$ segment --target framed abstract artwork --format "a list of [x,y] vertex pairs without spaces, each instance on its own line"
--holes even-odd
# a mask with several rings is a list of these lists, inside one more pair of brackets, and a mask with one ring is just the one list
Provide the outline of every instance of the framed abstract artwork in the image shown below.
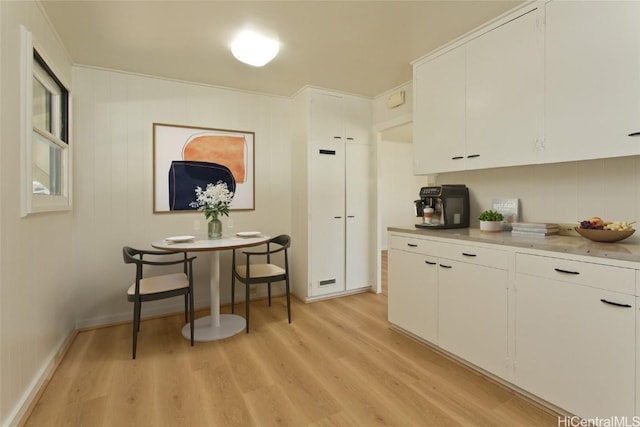
[[220,181],[225,182],[234,195],[230,210],[253,210],[255,201],[254,150],[255,132],[187,126],[159,123],[153,123],[153,213],[186,212],[196,210],[189,205],[196,199],[195,187],[206,188],[208,183],[216,184]]

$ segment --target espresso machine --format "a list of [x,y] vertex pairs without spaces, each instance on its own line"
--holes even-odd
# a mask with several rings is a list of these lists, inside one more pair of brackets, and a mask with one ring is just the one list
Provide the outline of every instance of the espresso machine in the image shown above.
[[438,229],[461,228],[465,228],[469,227],[469,195],[468,188],[462,184],[450,184],[446,185],[422,187],[420,191],[420,199],[414,201],[416,208],[416,216],[421,218],[420,222],[414,225],[418,228]]

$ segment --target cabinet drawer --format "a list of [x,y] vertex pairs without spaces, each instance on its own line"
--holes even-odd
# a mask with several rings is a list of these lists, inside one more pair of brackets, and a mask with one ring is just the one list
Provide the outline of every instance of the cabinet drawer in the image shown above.
[[395,235],[391,235],[391,248],[406,251],[427,255],[438,255],[438,249],[440,243],[428,240]]
[[508,269],[508,256],[507,252],[483,247],[468,246],[462,245],[442,243],[439,247],[438,257],[445,258],[473,264],[502,269]]
[[634,294],[635,288],[635,271],[631,269],[557,258],[525,254],[516,254],[516,273],[524,274],[588,286],[611,291],[629,294]]

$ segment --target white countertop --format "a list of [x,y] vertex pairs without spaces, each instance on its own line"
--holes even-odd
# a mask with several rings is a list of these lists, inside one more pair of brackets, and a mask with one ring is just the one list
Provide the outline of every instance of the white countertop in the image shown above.
[[410,226],[388,227],[388,231],[407,233],[427,237],[434,237],[494,244],[550,251],[555,252],[625,261],[640,262],[640,244],[629,242],[604,243],[594,242],[582,237],[565,236],[555,235],[544,237],[513,236],[510,231],[498,232],[485,232],[475,228],[436,230],[417,229],[411,224]]

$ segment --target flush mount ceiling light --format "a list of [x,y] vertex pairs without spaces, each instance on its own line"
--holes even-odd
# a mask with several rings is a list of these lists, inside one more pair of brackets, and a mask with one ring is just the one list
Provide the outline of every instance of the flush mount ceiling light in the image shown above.
[[257,67],[263,66],[272,60],[276,56],[279,51],[279,44],[278,40],[269,38],[249,30],[245,30],[238,35],[231,45],[231,50],[234,57],[244,63]]

